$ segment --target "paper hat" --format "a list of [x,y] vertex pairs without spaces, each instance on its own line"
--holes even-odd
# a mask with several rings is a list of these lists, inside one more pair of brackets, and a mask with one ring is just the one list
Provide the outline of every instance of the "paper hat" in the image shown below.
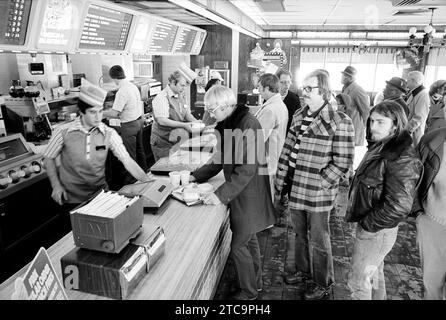
[[217,71],[214,70],[210,72],[210,78],[213,79],[217,79],[221,81],[225,81],[224,80],[221,75],[218,71]]
[[398,77],[394,77],[387,81],[386,82],[386,83],[400,90],[401,92],[406,93],[407,91],[407,81],[404,79]]
[[95,85],[83,78],[81,78],[81,83],[79,99],[88,104],[92,106],[97,107],[99,106],[102,107],[106,97],[107,93],[107,91]]
[[190,83],[198,77],[198,75],[186,65],[186,63],[182,62],[178,70],[182,76],[186,79],[186,81]]
[[355,77],[357,73],[357,70],[353,67],[351,66],[347,66],[344,71],[340,71],[343,73],[352,77]]

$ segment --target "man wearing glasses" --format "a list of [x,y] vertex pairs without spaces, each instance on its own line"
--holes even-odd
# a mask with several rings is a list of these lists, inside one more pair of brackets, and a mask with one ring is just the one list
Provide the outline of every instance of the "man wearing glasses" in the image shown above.
[[285,283],[292,284],[307,281],[307,289],[303,298],[310,300],[321,299],[328,295],[334,280],[333,260],[330,241],[329,218],[339,186],[340,179],[345,178],[352,168],[354,155],[355,135],[353,124],[350,118],[343,113],[335,111],[329,101],[331,97],[331,90],[327,73],[318,70],[309,74],[303,81],[303,96],[306,106],[297,112],[294,116],[279,161],[275,184],[275,196],[279,198],[285,181],[290,185],[289,207],[295,232],[295,262],[296,272],[285,276]]

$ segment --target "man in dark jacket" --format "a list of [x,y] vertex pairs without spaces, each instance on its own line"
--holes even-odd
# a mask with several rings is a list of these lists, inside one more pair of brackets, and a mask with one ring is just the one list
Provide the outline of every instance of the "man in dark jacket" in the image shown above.
[[430,104],[429,113],[426,121],[425,134],[426,134],[430,131],[446,126],[445,112],[446,92],[446,80],[436,80],[431,86],[429,92],[430,100]]
[[422,165],[412,145],[413,141],[409,133],[404,129],[407,124],[407,118],[401,106],[391,101],[383,101],[374,107],[367,122],[369,145],[369,149],[357,170],[350,189],[346,216],[346,220],[350,222],[357,222],[356,236],[351,264],[351,270],[348,277],[348,286],[352,291],[352,299],[369,300],[379,300],[386,299],[385,283],[383,269],[385,256],[390,252],[397,238],[398,225],[410,213],[417,186],[422,173]]
[[226,181],[213,193],[204,199],[204,204],[222,204],[229,205],[230,211],[230,224],[232,232],[231,252],[236,268],[241,291],[231,298],[239,300],[252,300],[257,298],[258,291],[262,289],[261,266],[259,244],[255,234],[275,224],[274,208],[272,202],[269,175],[259,175],[260,165],[267,166],[262,128],[257,120],[245,106],[236,106],[236,98],[230,89],[224,86],[214,86],[206,94],[204,98],[205,105],[211,116],[217,120],[216,130],[219,134],[221,143],[217,146],[218,150],[207,164],[195,171],[191,180],[201,182],[209,179],[223,170]]
[[445,249],[446,235],[446,162],[444,154],[446,141],[446,126],[432,131],[422,137],[417,147],[424,166],[424,174],[418,190],[418,194],[414,204],[414,212],[420,214],[417,218],[417,237],[423,269],[424,298],[430,300],[446,300],[446,253]]
[[285,70],[282,70],[277,73],[277,77],[279,78],[279,92],[282,98],[282,99],[288,110],[288,116],[287,131],[289,130],[293,116],[296,111],[301,109],[300,99],[298,95],[293,92],[289,90],[292,83],[292,76],[290,72]]
[[393,77],[388,81],[386,81],[386,86],[383,91],[383,100],[393,101],[399,104],[404,110],[407,117],[409,116],[409,110],[406,103],[403,98],[403,95],[407,93],[407,80],[397,77]]

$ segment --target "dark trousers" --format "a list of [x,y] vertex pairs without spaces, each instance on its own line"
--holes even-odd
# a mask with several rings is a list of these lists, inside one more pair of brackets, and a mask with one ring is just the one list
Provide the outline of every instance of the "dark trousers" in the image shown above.
[[[145,173],[148,169],[146,161],[146,157],[144,149],[143,140],[143,130],[144,120],[141,118],[137,119],[137,120],[121,124],[121,135],[123,143],[132,159],[136,161],[138,165],[142,168]],[[123,175],[123,183],[126,184],[132,183],[136,180],[131,174],[127,172],[123,166],[121,166],[121,171]]]
[[295,230],[295,258],[296,270],[310,274],[315,282],[320,285],[326,287],[330,285],[334,282],[334,273],[332,253],[330,238],[329,221],[330,212],[318,213],[310,213],[300,210],[290,209],[293,226]]
[[61,230],[62,228],[63,233],[67,233],[71,231],[72,231],[72,229],[70,217],[70,211],[71,211],[75,208],[81,204],[79,203],[64,203],[60,208],[59,218],[60,224]]
[[234,261],[235,266],[239,282],[240,288],[243,291],[249,296],[256,297],[258,293],[257,289],[260,289],[262,285],[262,271],[260,257],[260,250],[258,240],[256,234],[240,235],[234,236],[233,233],[231,245],[231,255]]

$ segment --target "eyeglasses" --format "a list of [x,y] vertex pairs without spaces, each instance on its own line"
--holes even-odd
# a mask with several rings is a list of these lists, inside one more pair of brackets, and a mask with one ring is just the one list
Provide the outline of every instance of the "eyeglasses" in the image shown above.
[[306,86],[302,88],[305,92],[309,93],[312,92],[313,89],[316,88],[320,88],[317,86]]
[[217,110],[222,108],[225,106],[218,106],[212,109],[207,109],[207,110],[209,113],[214,115]]

